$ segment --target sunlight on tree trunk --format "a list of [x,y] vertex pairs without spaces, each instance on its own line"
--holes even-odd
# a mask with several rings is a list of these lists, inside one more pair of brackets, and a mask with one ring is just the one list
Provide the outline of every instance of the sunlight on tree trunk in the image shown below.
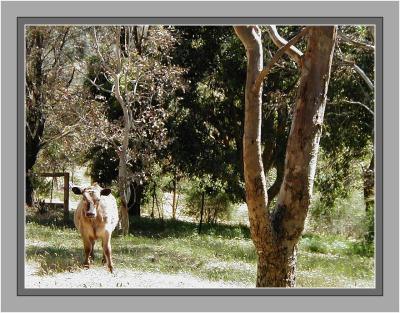
[[[258,256],[257,279],[257,287],[294,287],[296,275],[296,246],[302,232],[311,197],[326,100],[326,95],[329,82],[331,65],[336,35],[336,27],[310,27],[308,31],[307,51],[302,58],[302,69],[294,116],[286,150],[284,178],[278,195],[277,208],[270,214],[268,210],[268,199],[261,155],[261,102],[262,85],[258,85],[254,88],[256,82],[260,82],[263,60],[262,51],[261,32],[257,26],[239,26],[234,28],[245,47],[247,55],[247,77],[245,93],[245,120],[243,145],[244,149],[244,173],[246,185],[246,199],[248,207],[251,233]],[[267,68],[273,66],[269,63]]]

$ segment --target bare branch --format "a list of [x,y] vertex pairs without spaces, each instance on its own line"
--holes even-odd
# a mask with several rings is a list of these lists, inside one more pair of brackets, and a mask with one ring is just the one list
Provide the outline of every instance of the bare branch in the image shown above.
[[113,72],[110,67],[109,67],[105,61],[105,60],[100,50],[100,47],[98,42],[97,33],[95,27],[93,27],[93,32],[95,47],[96,51],[102,62],[102,64],[106,70],[112,73],[114,73]]
[[367,84],[370,89],[373,90],[374,90],[374,84],[372,82],[361,68],[355,64],[353,66],[355,70],[364,80]]
[[366,105],[362,103],[357,101],[343,100],[344,103],[354,104],[359,105],[365,108],[368,112],[374,116],[375,115],[373,110],[372,110]]
[[44,140],[40,143],[40,147],[42,148],[49,144],[49,143],[60,139],[67,136],[73,132],[74,130],[75,132],[75,127],[76,127],[81,123],[76,123],[76,124],[68,126],[65,127],[62,133],[58,135],[48,139]]
[[120,104],[123,110],[125,110],[127,106],[122,96],[121,97],[120,88],[120,83],[119,85],[120,75],[118,74],[114,74],[114,86],[113,90],[116,98]]
[[[280,48],[284,46],[288,43],[284,38],[280,36],[277,30],[276,25],[269,25],[271,26],[267,26],[267,30],[274,44],[279,48]],[[301,58],[303,54],[300,50],[293,46],[291,46],[288,50],[285,51],[289,56],[292,60],[294,60],[300,67],[301,63]]]
[[120,73],[122,68],[121,50],[120,43],[121,30],[120,26],[116,26],[117,28],[116,36],[115,41],[115,52],[117,63],[117,73]]
[[74,66],[73,68],[70,79],[69,80],[66,85],[66,89],[67,87],[68,89],[71,84],[74,78],[75,70],[76,70]]
[[97,84],[96,81],[97,78],[94,80],[91,79],[85,75],[84,78],[88,81],[95,87],[99,90],[112,94],[111,93],[114,91],[106,89],[100,85]]
[[346,43],[351,44],[369,51],[375,51],[375,46],[370,43],[363,42],[357,41],[347,36],[342,32],[338,32],[338,38],[342,41]]
[[265,77],[267,76],[274,65],[282,56],[285,53],[295,44],[301,40],[306,34],[309,28],[305,27],[295,36],[279,49],[273,57],[268,63],[267,65],[261,72],[257,78],[253,86],[253,90],[255,91],[259,89]]
[[342,59],[343,64],[352,66],[354,69],[362,78],[366,83],[370,89],[371,90],[373,91],[374,89],[374,84],[368,77],[362,69],[353,61]]

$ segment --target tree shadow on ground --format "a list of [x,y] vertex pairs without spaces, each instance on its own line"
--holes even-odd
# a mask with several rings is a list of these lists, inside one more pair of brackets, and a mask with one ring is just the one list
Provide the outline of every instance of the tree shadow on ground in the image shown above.
[[[176,238],[187,237],[198,233],[198,223],[171,219],[165,220],[156,219],[145,217],[134,217],[130,219],[130,232],[134,235],[155,238],[163,238],[172,237]],[[228,239],[239,238],[250,239],[250,231],[247,225],[209,224],[203,224],[201,234],[204,235],[211,235]]]
[[[129,232],[135,236],[140,236],[152,238],[161,238],[172,237],[176,238],[187,237],[198,233],[198,224],[193,222],[169,219],[166,220],[156,219],[148,217],[130,217],[130,230]],[[250,239],[250,231],[248,226],[240,224],[239,225],[217,224],[218,223],[210,224],[206,223],[202,225],[201,235],[210,235],[230,239],[237,238]],[[26,217],[26,222],[33,222],[40,225],[61,228],[75,228],[73,220],[73,214],[71,213],[68,220],[64,220],[63,213],[55,210],[51,210],[42,215],[38,212],[27,212]],[[117,228],[115,235],[119,232]]]

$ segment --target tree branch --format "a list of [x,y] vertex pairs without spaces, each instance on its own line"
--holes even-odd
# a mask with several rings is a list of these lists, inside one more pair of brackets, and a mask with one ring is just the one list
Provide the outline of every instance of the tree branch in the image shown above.
[[[75,127],[79,125],[79,123],[76,123],[76,124],[65,127],[63,132],[60,134],[54,137],[50,138],[46,140],[44,140],[40,143],[40,147],[42,148],[49,144],[49,143],[53,141],[58,140],[68,135],[74,131],[75,131]],[[65,128],[68,128],[67,132],[66,130],[65,132]]]
[[368,86],[373,92],[374,88],[374,84],[373,83],[368,77],[362,69],[358,66],[357,65],[354,61],[350,61],[348,60],[342,59],[343,64],[347,65],[351,65],[357,73],[361,76]]
[[109,67],[105,61],[105,60],[100,50],[100,47],[98,42],[97,33],[95,27],[93,27],[93,33],[95,46],[97,53],[100,58],[105,69],[106,71],[107,69],[110,73],[114,73],[113,72],[110,67]]
[[340,40],[349,44],[352,44],[356,46],[364,49],[370,51],[375,51],[375,46],[369,43],[361,42],[354,40],[343,33],[342,32],[338,32],[338,36]]
[[267,65],[261,72],[257,78],[253,86],[253,91],[255,91],[259,89],[262,83],[262,82],[269,73],[272,68],[282,55],[288,51],[292,46],[298,42],[305,36],[308,31],[308,27],[305,27],[295,36],[279,49]]
[[99,90],[106,92],[111,94],[112,92],[112,90],[110,90],[106,89],[101,86],[97,84],[96,83],[95,79],[94,81],[85,75],[84,78],[87,80],[95,87]]
[[126,103],[121,95],[120,90],[120,85],[119,81],[120,77],[120,74],[114,74],[114,93],[116,98],[120,104],[125,114],[125,110],[127,110],[127,106]]
[[[280,36],[277,30],[276,25],[269,25],[271,26],[267,26],[267,31],[271,38],[274,44],[279,48],[280,48],[284,46],[288,43],[284,38]],[[292,60],[294,60],[300,67],[301,63],[301,58],[303,54],[300,50],[293,46],[291,46],[288,50],[285,51],[289,56]]]
[[69,80],[66,85],[66,88],[69,88],[74,78],[75,71],[75,67],[73,67],[73,68],[70,79]]
[[354,104],[359,105],[365,108],[368,112],[374,116],[375,115],[373,110],[372,110],[366,105],[362,103],[357,101],[343,100],[344,103]]

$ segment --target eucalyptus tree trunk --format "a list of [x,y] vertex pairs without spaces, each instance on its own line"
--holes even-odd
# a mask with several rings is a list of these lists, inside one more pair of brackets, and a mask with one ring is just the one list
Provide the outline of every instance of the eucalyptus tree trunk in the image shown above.
[[31,97],[27,97],[26,110],[26,165],[25,172],[26,170],[25,201],[28,206],[32,206],[34,201],[34,190],[32,182],[32,169],[36,162],[41,146],[45,123],[45,117],[43,112],[46,99],[43,91],[45,80],[45,76],[43,72],[43,59],[44,43],[43,34],[37,27],[32,33],[31,45],[27,49],[27,54],[30,53],[30,62],[27,62],[27,70],[32,74],[26,76],[26,86],[27,90],[26,95],[31,94]]
[[305,221],[311,198],[324,113],[332,59],[336,34],[336,27],[331,26],[315,27],[309,27],[308,34],[307,51],[302,58],[301,76],[292,125],[286,150],[284,176],[282,184],[278,194],[277,206],[271,214],[268,210],[268,198],[261,154],[261,98],[262,86],[255,88],[255,83],[262,70],[262,46],[260,30],[255,26],[240,26],[234,28],[245,47],[247,55],[247,77],[245,93],[245,120],[243,145],[244,149],[244,170],[246,193],[252,239],[255,245],[258,257],[257,276],[257,287],[294,287],[296,278],[296,246],[303,230]]
[[143,184],[136,183],[135,181],[134,181],[130,183],[130,198],[128,202],[128,210],[129,216],[141,217],[141,206],[143,195],[144,190],[145,188]]
[[177,201],[177,176],[175,172],[174,177],[172,182],[173,184],[173,191],[172,208],[172,219],[176,219]]
[[129,197],[128,199],[129,189],[127,161],[129,143],[129,139],[130,131],[131,127],[129,113],[127,106],[120,93],[119,74],[114,74],[115,83],[114,90],[116,98],[120,105],[123,111],[123,120],[124,124],[122,144],[118,153],[119,157],[118,178],[118,191],[120,196],[121,204],[120,210],[121,214],[121,224],[123,235],[127,235],[129,232],[129,224],[128,205]]
[[364,238],[369,242],[373,242],[374,238],[374,213],[375,201],[374,196],[375,194],[374,189],[375,185],[374,164],[374,156],[372,156],[368,169],[367,167],[363,172],[364,196],[364,200],[366,212],[367,222],[367,232]]
[[205,196],[205,192],[203,191],[201,195],[201,203],[200,220],[198,230],[198,234],[201,234],[202,226],[203,222],[204,208]]
[[120,198],[121,203],[120,212],[121,226],[123,235],[127,235],[129,231],[129,222],[128,207],[127,205],[129,200],[128,197],[128,187],[129,189],[128,180],[127,163],[126,156],[126,152],[127,146],[123,145],[121,151],[119,151],[119,156],[118,179],[118,190]]

